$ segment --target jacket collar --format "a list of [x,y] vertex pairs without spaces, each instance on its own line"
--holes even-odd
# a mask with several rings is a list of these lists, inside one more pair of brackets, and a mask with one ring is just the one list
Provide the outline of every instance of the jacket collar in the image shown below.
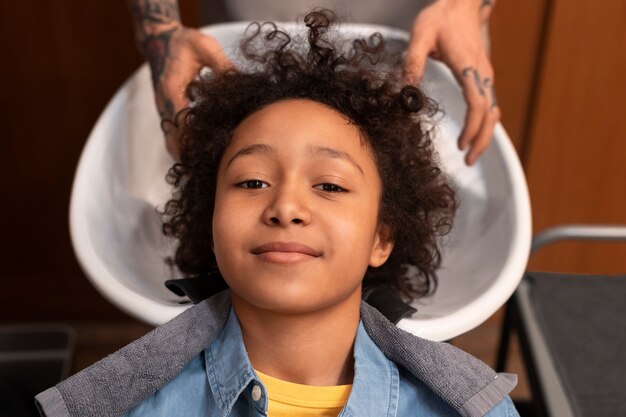
[[355,367],[355,373],[352,390],[349,398],[339,417],[395,417],[398,405],[399,381],[399,373],[396,365],[385,357],[372,341],[361,322],[357,332],[354,349]]
[[[102,410],[108,410],[108,415],[120,415],[150,395],[177,375],[185,364],[200,353],[216,339],[227,321],[230,308],[230,292],[224,291],[190,308],[175,318],[95,364],[36,396],[37,405],[45,412],[63,409],[63,413],[49,415],[92,417],[102,417]],[[377,311],[366,303],[361,304],[361,317],[364,328],[372,340],[384,355],[394,363],[404,368],[428,386],[433,392],[466,417],[482,416],[506,397],[516,384],[516,377],[508,374],[497,374],[482,362],[448,344],[432,342],[415,336],[396,327]]]

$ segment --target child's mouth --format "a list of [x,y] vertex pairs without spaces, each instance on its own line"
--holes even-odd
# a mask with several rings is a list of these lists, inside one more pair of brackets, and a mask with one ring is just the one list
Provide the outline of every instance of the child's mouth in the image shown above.
[[251,253],[258,256],[265,261],[275,263],[290,263],[302,261],[323,256],[322,252],[314,249],[306,245],[295,242],[270,242],[251,249]]

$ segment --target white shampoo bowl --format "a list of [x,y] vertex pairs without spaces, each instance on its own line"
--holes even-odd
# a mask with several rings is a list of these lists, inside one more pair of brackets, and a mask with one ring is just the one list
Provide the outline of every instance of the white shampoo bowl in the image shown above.
[[[162,324],[189,307],[185,298],[176,296],[165,288],[164,281],[173,277],[162,260],[173,252],[173,243],[162,237],[160,219],[154,208],[162,208],[169,196],[169,187],[163,178],[173,161],[166,151],[155,107],[148,66],[144,64],[117,92],[100,117],[89,137],[80,159],[73,186],[70,210],[70,225],[72,242],[80,264],[95,287],[116,306],[142,321],[152,324]],[[457,150],[456,141],[464,120],[465,106],[460,89],[448,69],[439,63],[429,61],[422,85],[446,112],[439,125],[436,143],[445,170],[453,176],[461,204],[452,233],[446,237],[438,288],[434,296],[413,303],[418,311],[413,317],[401,320],[397,326],[412,333],[433,340],[448,340],[477,326],[495,312],[511,295],[520,281],[528,259],[531,237],[530,203],[524,176],[518,158],[504,129],[498,124],[495,129],[493,143],[473,168],[463,163],[464,154]],[[210,26],[203,29],[217,38],[227,53],[235,58],[238,43],[246,27],[246,22]],[[341,25],[341,32],[366,36],[377,31],[388,37],[406,41],[409,36],[404,32],[372,25]],[[300,30],[302,25],[280,24],[289,31]]]

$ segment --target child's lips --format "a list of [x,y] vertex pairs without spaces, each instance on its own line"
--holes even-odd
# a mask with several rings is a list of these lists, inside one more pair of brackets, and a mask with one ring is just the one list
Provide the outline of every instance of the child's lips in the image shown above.
[[322,256],[322,252],[300,243],[294,242],[270,242],[251,249],[251,253],[258,256],[265,261],[276,263],[291,263],[318,257]]

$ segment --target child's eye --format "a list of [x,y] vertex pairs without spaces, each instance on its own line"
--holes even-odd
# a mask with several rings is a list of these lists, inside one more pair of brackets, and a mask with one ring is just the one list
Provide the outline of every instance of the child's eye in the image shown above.
[[269,186],[266,182],[259,180],[247,180],[237,184],[237,185],[243,188],[250,189],[255,189],[266,188]]
[[327,192],[347,192],[347,190],[335,184],[331,183],[323,183],[315,186],[314,188]]

